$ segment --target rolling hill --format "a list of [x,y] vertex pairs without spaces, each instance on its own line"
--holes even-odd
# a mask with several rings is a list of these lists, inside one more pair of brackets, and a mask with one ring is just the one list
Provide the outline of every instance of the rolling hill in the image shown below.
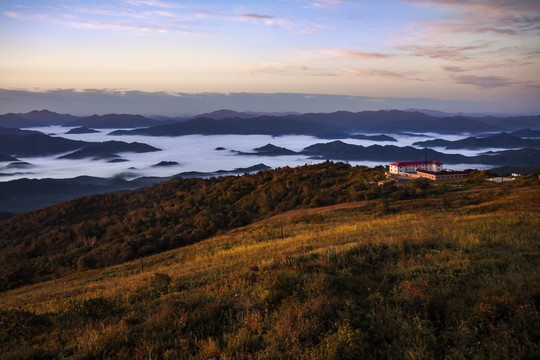
[[377,145],[365,146],[350,144],[338,140],[327,143],[320,143],[309,146],[303,149],[300,153],[316,159],[330,159],[335,160],[358,161],[362,160],[387,162],[396,161],[410,161],[410,159],[424,159],[425,157],[449,164],[480,164],[503,165],[511,164],[517,166],[540,166],[540,149],[527,148],[515,150],[507,150],[495,152],[490,152],[476,156],[466,156],[459,154],[448,154],[430,149],[420,149],[410,146],[404,147],[400,147],[392,145]]
[[90,143],[81,141],[71,140],[59,137],[54,137],[39,133],[27,133],[15,135],[2,133],[0,131],[0,153],[23,157],[52,155],[79,149]]
[[95,133],[99,133],[99,131],[82,126],[81,127],[73,128],[66,132],[66,134],[86,134]]
[[[0,231],[0,259],[4,259],[5,266],[0,269],[0,291],[20,285],[71,273],[79,268],[101,267],[118,263],[145,255],[197,242],[221,230],[242,226],[267,215],[307,205],[322,205],[363,197],[363,193],[351,193],[351,187],[367,192],[369,182],[382,176],[382,168],[372,170],[352,167],[344,164],[325,163],[320,165],[262,171],[258,173],[239,177],[233,176],[205,179],[175,179],[132,192],[96,195],[21,214],[3,222]],[[368,191],[378,197],[378,188]]]
[[34,120],[27,119],[17,114],[11,113],[7,113],[9,114],[0,115],[0,127],[7,128],[14,128],[35,127],[43,126],[44,125]]
[[[282,189],[272,194],[288,197],[318,178],[323,189],[335,188],[320,176],[326,171],[350,180],[349,194],[361,195],[357,200],[347,203],[343,187],[336,188],[329,204],[316,203],[290,211],[275,208],[257,222],[219,234],[204,241],[110,267],[67,271],[57,279],[0,292],[0,359],[31,358],[75,358],[250,359],[318,359],[489,358],[536,359],[540,353],[539,275],[540,187],[538,176],[519,179],[512,184],[498,185],[472,179],[446,185],[415,180],[402,188],[382,187],[378,195],[362,188],[372,170],[357,171],[342,164],[329,164],[263,173],[258,177],[243,177],[267,189],[280,185]],[[48,268],[73,264],[54,256],[39,260],[40,251],[55,251],[65,233],[62,226],[83,215],[70,210],[75,203],[3,222],[13,231],[19,221],[18,231],[0,238],[2,260],[9,260],[22,249],[33,254],[30,261]],[[139,213],[148,238],[158,242],[161,236],[153,231],[167,225],[166,188],[171,187],[171,195],[181,191],[174,182],[146,189],[147,202],[130,199],[130,211]],[[42,227],[48,219],[61,222],[42,244],[21,243],[21,237],[30,222]],[[104,215],[122,199],[117,197],[92,197],[75,204],[93,206]],[[111,235],[119,235],[104,216],[94,224],[72,227],[74,239],[100,225]],[[246,184],[237,179],[222,195],[225,202],[237,199]],[[101,248],[100,239],[83,236],[78,240],[95,249]],[[301,177],[273,181],[271,175],[296,173]],[[67,255],[82,253],[76,247],[67,247]],[[193,198],[193,206],[211,209]],[[220,183],[205,183],[207,192]],[[125,227],[132,227],[127,214]]]
[[129,143],[118,141],[106,141],[99,143],[88,143],[81,149],[69,154],[58,157],[61,159],[81,159],[85,158],[106,159],[118,157],[117,153],[127,152],[138,153],[142,153],[159,151],[161,150],[147,144],[136,142]]
[[89,142],[67,139],[60,137],[46,135],[40,132],[5,128],[0,128],[0,154],[10,155],[24,157],[52,155],[67,152],[74,151],[60,158],[74,159],[89,158],[106,158],[115,157],[115,154],[121,152],[134,152],[139,153],[144,152],[159,151],[159,149],[146,144],[134,142],[130,143],[119,141]]

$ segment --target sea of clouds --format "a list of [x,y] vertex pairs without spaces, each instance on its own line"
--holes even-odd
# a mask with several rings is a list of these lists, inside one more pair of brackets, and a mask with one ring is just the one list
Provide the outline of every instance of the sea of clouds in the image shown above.
[[[270,144],[296,151],[300,151],[310,145],[332,141],[320,139],[310,136],[295,135],[274,137],[266,135],[190,135],[173,137],[132,135],[124,136],[109,135],[114,129],[96,129],[100,133],[84,134],[65,134],[71,129],[59,126],[27,129],[39,131],[49,135],[91,142],[101,142],[111,140],[145,143],[160,149],[162,151],[146,153],[122,153],[118,154],[127,162],[110,163],[105,160],[81,159],[74,160],[57,158],[65,154],[41,157],[18,157],[19,160],[32,164],[25,168],[7,168],[8,163],[0,163],[0,182],[24,178],[70,178],[83,175],[99,177],[113,177],[117,176],[129,179],[145,176],[166,177],[188,171],[210,172],[243,168],[262,163],[273,168],[317,163],[321,161],[312,159],[304,155],[273,156],[239,155],[236,151],[252,153],[255,148]],[[366,146],[377,144],[382,145],[412,146],[413,142],[430,139],[422,136],[390,135],[396,138],[399,142],[381,142],[353,139],[341,139],[347,143]],[[469,156],[496,149],[466,150],[467,149],[451,150],[434,149],[446,153],[458,153]],[[488,165],[457,164],[447,166],[453,169],[475,168],[484,169],[492,167]],[[350,161],[352,165],[378,166],[387,164],[373,161]],[[432,137],[454,140],[460,139],[464,136],[456,135],[424,134]],[[162,161],[178,162],[178,165],[159,167],[153,166]],[[225,150],[215,150],[222,146]]]

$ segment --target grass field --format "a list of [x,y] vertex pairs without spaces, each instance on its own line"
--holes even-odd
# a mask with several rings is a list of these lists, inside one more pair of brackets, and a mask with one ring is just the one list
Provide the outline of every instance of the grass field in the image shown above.
[[305,210],[294,210],[214,237],[199,243],[112,267],[77,272],[66,277],[0,293],[0,359],[58,358],[89,359],[385,359],[540,359],[540,185],[532,179],[521,185],[514,184],[465,187],[428,198],[389,201],[378,199]]

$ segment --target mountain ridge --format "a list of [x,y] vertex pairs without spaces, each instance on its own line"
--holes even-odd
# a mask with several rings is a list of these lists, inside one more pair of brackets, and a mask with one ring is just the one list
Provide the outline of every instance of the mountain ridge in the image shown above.
[[508,149],[513,148],[523,148],[527,147],[536,148],[540,148],[540,139],[526,139],[507,133],[500,133],[498,134],[491,135],[484,137],[470,137],[463,139],[453,141],[438,139],[423,141],[412,143],[416,146],[433,147],[443,147],[446,149],[468,149],[491,148],[504,148]]
[[76,127],[99,128],[132,128],[154,126],[159,124],[159,122],[145,117],[141,115],[123,114],[108,114],[104,115],[94,115],[77,119],[62,125],[66,127]]
[[[204,118],[223,120],[234,118],[251,119],[268,116],[289,120],[298,120],[328,125],[332,123],[342,128],[346,128],[350,131],[381,132],[393,131],[400,132],[412,131],[410,132],[424,131],[444,133],[454,133],[465,132],[476,133],[494,131],[512,131],[524,128],[540,129],[540,115],[523,115],[481,116],[477,114],[462,114],[458,113],[447,116],[443,113],[432,113],[413,110],[385,110],[352,112],[348,111],[337,111],[329,113],[270,113],[242,112],[224,109],[201,114],[189,119]],[[84,117],[77,117],[67,114],[59,114],[46,110],[36,110],[23,114],[11,114],[0,115],[0,126],[11,127],[32,127],[52,125],[75,126],[84,126],[92,128],[127,128],[159,126],[165,123],[174,124],[186,121],[187,117],[183,116],[174,121],[166,117],[164,121],[154,120],[141,115],[125,114],[117,114],[95,115]]]

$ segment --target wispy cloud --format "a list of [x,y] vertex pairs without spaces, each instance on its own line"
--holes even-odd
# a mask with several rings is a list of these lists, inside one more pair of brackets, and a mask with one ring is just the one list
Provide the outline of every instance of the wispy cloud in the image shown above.
[[[23,20],[42,20],[76,29],[97,30],[118,30],[144,32],[175,33],[184,35],[197,36],[209,36],[209,32],[192,30],[188,25],[194,23],[193,20],[177,14],[173,11],[158,9],[150,9],[142,11],[137,11],[131,8],[119,7],[109,7],[105,6],[100,8],[64,6],[47,13],[39,13],[35,12],[31,9],[26,9],[19,11],[7,11],[2,14],[6,16]],[[150,3],[155,5],[154,1]]]
[[486,49],[490,44],[485,43],[479,45],[457,46],[449,46],[437,44],[423,45],[408,45],[398,46],[397,49],[409,52],[411,56],[425,57],[435,59],[457,60],[464,61],[472,59],[467,53],[476,50]]
[[321,51],[322,53],[334,56],[355,59],[369,60],[386,58],[392,55],[377,53],[363,52],[344,49],[326,49]]
[[442,66],[442,68],[444,71],[451,72],[465,72],[469,70],[462,67],[456,66]]
[[155,0],[123,0],[128,4],[138,6],[147,6],[161,8],[165,8],[169,9],[180,8],[185,7],[181,5],[174,3],[166,2]]
[[291,64],[282,63],[276,62],[268,62],[257,65],[244,67],[240,70],[243,72],[247,72],[251,74],[273,74],[287,76],[299,75],[320,76],[338,76],[340,72],[329,69],[312,68],[305,65]]
[[17,11],[6,11],[2,13],[4,15],[11,18],[22,19],[31,19],[35,20],[38,19],[45,19],[49,17],[49,15],[42,13],[33,13]]
[[30,9],[20,9],[4,11],[3,16],[20,19],[40,19],[75,28],[100,30],[107,29],[118,29],[142,31],[174,32],[195,35],[209,35],[208,31],[199,29],[206,29],[212,19],[211,29],[217,26],[227,26],[234,22],[250,22],[256,25],[268,26],[298,34],[307,35],[315,33],[323,29],[323,25],[309,20],[284,16],[265,12],[249,11],[238,12],[226,7],[220,7],[184,5],[156,0],[124,0],[119,6],[117,2],[102,6],[78,6],[67,4],[59,5],[56,9],[43,13],[39,13]]
[[326,27],[321,24],[306,20],[289,18],[288,17],[262,13],[247,13],[238,13],[230,15],[228,14],[214,14],[215,17],[221,17],[226,19],[230,19],[238,21],[250,21],[256,24],[261,24],[292,32],[292,33],[304,35],[311,35]]
[[335,10],[338,4],[339,5],[345,3],[345,1],[343,0],[321,0],[317,1],[310,1],[310,6],[315,8],[324,9],[328,9]]
[[[150,31],[156,31],[160,32],[165,33],[170,31],[170,29],[164,27],[143,25],[131,24],[127,24],[112,22],[75,22],[67,21],[64,23],[73,28],[99,30],[116,29],[133,30],[149,32]],[[191,33],[187,30],[182,30],[189,33]]]
[[461,66],[445,65],[441,66],[442,69],[448,72],[464,72],[476,70],[482,70],[496,68],[508,67],[523,66],[529,65],[532,63],[528,61],[508,60],[495,62],[473,63],[469,63],[465,66]]
[[389,70],[369,69],[355,70],[351,69],[343,70],[343,74],[364,77],[371,77],[384,79],[401,80],[406,80],[423,81],[423,79],[419,78],[417,72],[405,71],[400,72]]
[[295,3],[301,3],[305,4],[304,7],[309,8],[313,8],[326,11],[332,11],[336,10],[338,6],[350,2],[347,0],[316,0],[318,1],[310,0],[279,0],[284,1]]
[[304,65],[293,65],[275,62],[266,62],[268,63],[263,63],[259,65],[251,66],[244,67],[243,70],[252,74],[261,73],[270,73],[289,74],[300,71],[304,72],[304,71],[308,70],[308,67]]
[[262,14],[250,13],[242,13],[235,16],[240,19],[253,20],[265,20],[274,19],[277,17],[273,15]]
[[503,87],[513,86],[519,83],[503,77],[497,76],[486,76],[464,75],[451,75],[451,79],[458,84],[473,85],[481,89],[490,89]]
[[540,32],[540,2],[537,0],[401,0],[403,1],[423,6],[436,6],[442,9],[454,11],[454,15],[446,17],[447,20],[432,22],[431,26],[441,32],[495,33],[508,35],[531,34],[536,34]]

